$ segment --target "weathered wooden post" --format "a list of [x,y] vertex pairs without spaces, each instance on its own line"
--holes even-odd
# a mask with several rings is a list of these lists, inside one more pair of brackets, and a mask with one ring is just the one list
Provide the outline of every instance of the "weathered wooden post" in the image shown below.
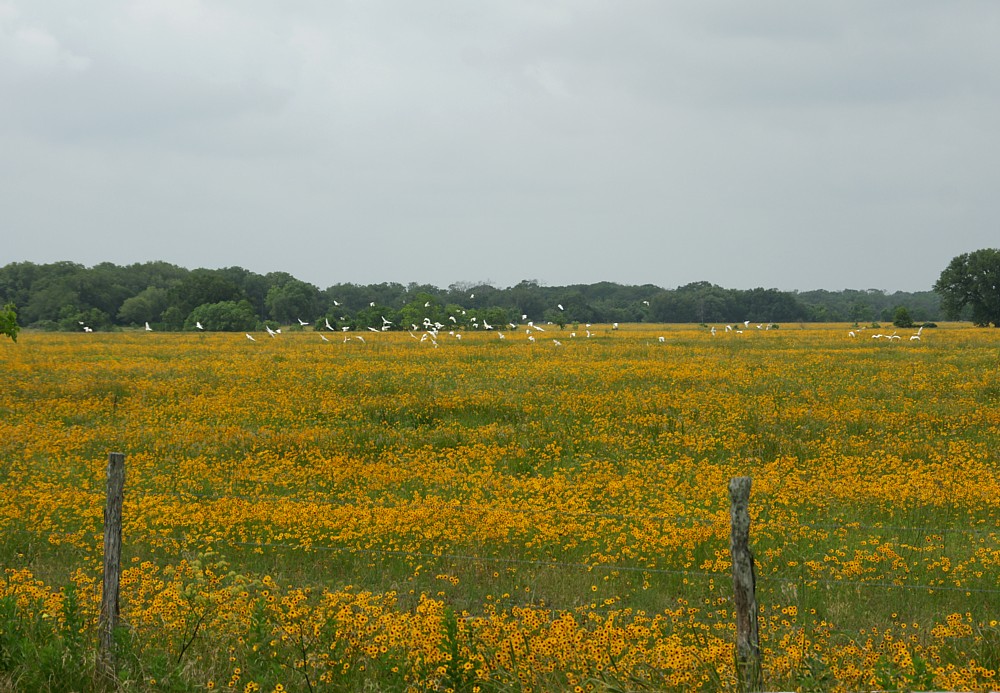
[[751,484],[751,477],[735,477],[730,480],[728,488],[731,504],[731,529],[730,546],[732,562],[736,624],[736,637],[735,656],[739,688],[746,692],[760,691],[762,683],[762,670],[759,640],[758,607],[755,596],[755,571],[754,558],[749,546],[749,499]]
[[99,638],[98,665],[102,675],[114,680],[116,667],[114,652],[114,631],[118,623],[119,611],[119,596],[121,565],[122,525],[122,512],[125,470],[125,455],[121,453],[109,453],[107,473],[107,492],[106,507],[104,511],[104,550],[103,585],[99,625]]

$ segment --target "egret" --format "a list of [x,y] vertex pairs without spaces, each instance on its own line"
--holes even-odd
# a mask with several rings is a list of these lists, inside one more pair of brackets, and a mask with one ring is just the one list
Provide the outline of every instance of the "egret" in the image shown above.
[[564,309],[563,305],[561,304],[557,304],[558,309],[561,311],[565,310]]
[[502,340],[506,339],[506,338],[504,334],[505,333],[499,332],[497,333],[500,340]]
[[426,301],[428,302],[425,302],[424,307],[430,307],[430,301]]
[[651,305],[649,304],[651,303],[647,300],[643,300],[642,303],[647,306]]
[[334,329],[329,322],[328,318],[324,318],[325,322],[325,328],[329,330],[334,331]]
[[247,333],[246,334],[246,338],[251,341],[255,342],[256,341],[255,339],[251,334]]
[[714,337],[716,334],[716,330],[715,326],[712,326],[710,331],[712,336]]
[[335,306],[339,306],[342,305],[341,303],[336,300],[334,300],[333,303]]
[[617,330],[619,327],[619,325],[616,321],[614,324],[613,322],[612,328],[613,330]]
[[145,331],[152,331],[152,329],[149,323],[150,322],[145,322]]
[[375,307],[375,302],[373,301],[371,302],[370,303],[370,307]]
[[306,321],[304,321],[300,318],[297,318],[298,321],[301,327],[302,325],[303,327],[309,325],[310,323]]
[[348,331],[351,329],[350,326],[344,326],[340,329],[344,332]]
[[265,325],[266,330],[269,335],[273,338],[276,336],[276,332],[269,327],[270,326]]
[[376,328],[369,326],[368,329],[369,331],[376,332],[376,333],[380,331]]
[[910,341],[920,341],[921,339],[920,335],[916,334],[913,335],[909,337]]
[[330,342],[329,341],[326,336],[321,334],[320,336],[321,336],[322,341],[326,342]]
[[528,335],[528,340],[533,343],[535,342],[535,339],[533,335]]
[[849,337],[854,338],[856,338],[857,334],[853,331],[849,331]]
[[488,323],[484,320],[483,323],[484,329],[488,330],[492,330],[493,328],[493,326]]
[[204,328],[200,322],[201,321],[196,321],[196,328],[199,330],[204,330]]
[[554,345],[558,347],[563,345],[562,344],[559,340],[553,339]]
[[356,335],[356,338],[363,343],[365,343],[365,339],[360,335]]
[[665,338],[664,336],[660,336],[659,335],[658,340],[660,343],[664,343],[665,342]]

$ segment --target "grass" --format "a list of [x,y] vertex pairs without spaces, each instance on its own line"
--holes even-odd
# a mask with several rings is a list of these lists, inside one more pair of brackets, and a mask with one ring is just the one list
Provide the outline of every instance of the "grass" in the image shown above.
[[[519,690],[552,688],[709,690],[734,688],[726,483],[735,475],[753,476],[752,524],[767,685],[805,690],[910,687],[996,689],[1000,564],[995,443],[1000,424],[995,408],[998,334],[956,325],[925,331],[921,342],[850,339],[845,325],[805,326],[711,336],[704,327],[628,325],[587,339],[553,326],[532,345],[518,334],[467,333],[461,341],[441,335],[439,349],[397,333],[372,334],[367,344],[324,343],[309,331],[251,343],[240,335],[23,334],[17,345],[3,345],[0,489],[9,500],[0,513],[0,594],[17,607],[1,618],[5,632],[51,623],[26,639],[36,650],[0,665],[0,690],[60,690],[60,678],[25,679],[26,658],[71,636],[81,638],[90,676],[100,579],[104,463],[110,450],[127,454],[121,688],[288,690],[441,689]],[[63,613],[69,587],[78,591],[80,625]]]

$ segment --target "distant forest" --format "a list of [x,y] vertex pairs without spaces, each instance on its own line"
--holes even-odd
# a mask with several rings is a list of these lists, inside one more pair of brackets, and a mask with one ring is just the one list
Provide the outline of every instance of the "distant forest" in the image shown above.
[[239,267],[191,270],[161,261],[121,266],[106,262],[90,267],[67,261],[48,264],[16,262],[0,268],[0,305],[14,303],[20,325],[30,329],[71,331],[108,330],[149,325],[156,330],[252,330],[281,325],[310,329],[343,328],[410,329],[424,324],[425,319],[447,325],[468,326],[479,321],[499,326],[531,320],[559,324],[649,322],[653,323],[820,322],[891,322],[900,307],[917,323],[941,319],[940,297],[932,291],[887,293],[878,289],[792,292],[761,288],[745,290],[724,288],[707,282],[694,282],[671,290],[652,285],[625,285],[609,282],[547,287],[529,279],[507,288],[475,283],[456,283],[445,289],[423,284],[384,283],[365,285],[341,283],[322,289],[282,271],[261,275]]

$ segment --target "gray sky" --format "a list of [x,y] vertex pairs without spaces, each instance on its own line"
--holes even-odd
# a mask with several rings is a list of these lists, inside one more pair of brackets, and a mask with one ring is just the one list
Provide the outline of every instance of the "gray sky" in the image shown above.
[[135,262],[161,259],[191,268],[239,265],[261,273],[280,269],[323,288],[338,282],[490,282],[503,288],[528,278],[552,285],[606,281],[674,287],[702,279],[730,288],[928,290],[954,255],[1000,244],[1000,2],[907,0],[771,1],[490,0],[348,1],[174,0],[0,0],[0,265],[15,261]]

